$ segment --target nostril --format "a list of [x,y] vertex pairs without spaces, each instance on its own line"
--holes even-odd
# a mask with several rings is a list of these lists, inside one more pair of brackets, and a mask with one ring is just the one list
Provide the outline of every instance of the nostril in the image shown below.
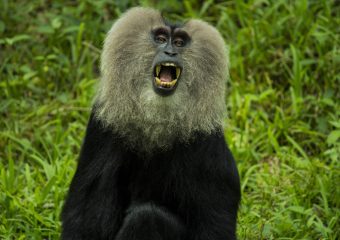
[[175,52],[165,51],[165,55],[166,54],[170,56],[175,56],[178,54]]

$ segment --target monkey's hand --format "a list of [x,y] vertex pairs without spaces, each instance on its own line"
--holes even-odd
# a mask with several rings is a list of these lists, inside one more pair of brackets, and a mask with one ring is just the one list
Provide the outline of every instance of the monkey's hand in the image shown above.
[[117,235],[115,240],[181,240],[184,233],[184,228],[176,216],[164,209],[156,206],[152,204],[143,204],[141,205],[137,205],[130,207],[125,218],[122,226]]

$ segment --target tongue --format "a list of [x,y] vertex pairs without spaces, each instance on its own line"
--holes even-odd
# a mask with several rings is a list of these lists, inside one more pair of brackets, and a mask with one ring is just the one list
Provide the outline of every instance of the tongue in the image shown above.
[[165,68],[163,67],[160,72],[160,80],[163,82],[170,82],[172,81],[172,77],[170,68]]

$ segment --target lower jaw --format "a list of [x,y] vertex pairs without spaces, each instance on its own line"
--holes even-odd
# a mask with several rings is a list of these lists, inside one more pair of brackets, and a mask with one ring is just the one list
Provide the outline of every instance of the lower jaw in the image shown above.
[[175,92],[176,88],[176,84],[174,87],[168,88],[164,88],[160,86],[157,86],[155,82],[154,81],[153,88],[154,86],[154,91],[158,94],[162,96],[169,96],[171,95]]

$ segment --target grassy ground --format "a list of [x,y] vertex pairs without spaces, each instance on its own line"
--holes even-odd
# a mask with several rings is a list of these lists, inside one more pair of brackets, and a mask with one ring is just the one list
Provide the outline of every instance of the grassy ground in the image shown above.
[[[218,28],[231,48],[231,78],[226,99],[229,117],[226,121],[226,137],[236,158],[241,176],[243,197],[239,216],[238,235],[240,239],[340,239],[340,166],[339,162],[340,148],[340,11],[339,2],[328,0],[300,1],[272,0],[228,1],[206,1],[202,4],[197,1],[166,1],[156,5],[149,1],[141,1],[143,5],[155,6],[159,9],[171,10],[172,14],[167,14],[171,19],[180,20],[194,17],[204,19]],[[0,228],[0,239],[58,239],[60,231],[60,212],[75,166],[98,76],[98,61],[104,36],[114,19],[138,1],[77,1],[19,1],[0,0]]]

